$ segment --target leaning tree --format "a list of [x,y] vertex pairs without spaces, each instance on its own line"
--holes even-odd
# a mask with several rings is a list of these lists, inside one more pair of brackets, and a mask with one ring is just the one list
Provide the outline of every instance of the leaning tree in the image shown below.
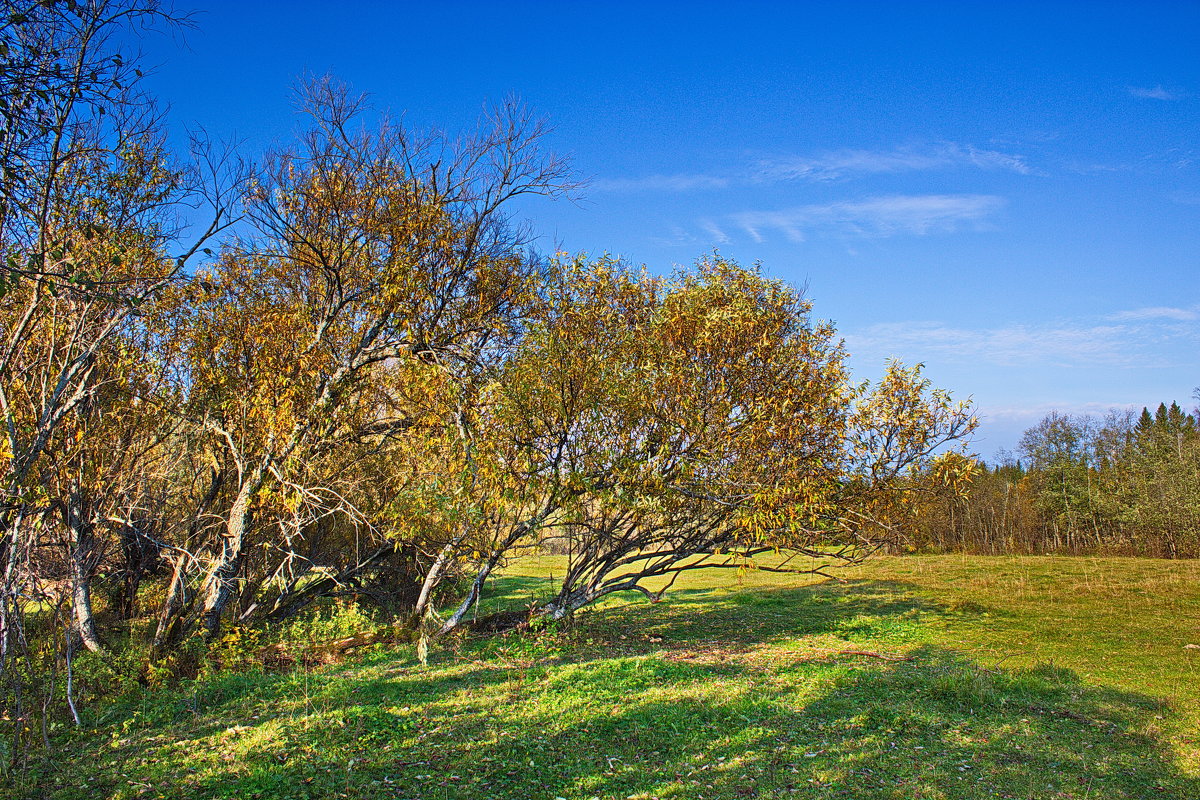
[[813,319],[810,304],[793,287],[713,256],[669,278],[655,277],[608,258],[560,263],[530,311],[521,341],[476,405],[473,431],[474,524],[453,541],[459,561],[473,563],[474,580],[459,606],[436,630],[443,635],[459,625],[495,568],[524,549],[551,544],[568,556],[560,591],[533,613],[557,619],[616,591],[638,591],[656,600],[683,571],[705,568],[800,570],[796,555],[817,558],[802,569],[857,562],[891,541],[930,487],[957,483],[967,477],[970,461],[948,446],[964,438],[976,425],[967,406],[932,388],[919,369],[893,364],[874,387],[850,381],[842,343],[830,324]]

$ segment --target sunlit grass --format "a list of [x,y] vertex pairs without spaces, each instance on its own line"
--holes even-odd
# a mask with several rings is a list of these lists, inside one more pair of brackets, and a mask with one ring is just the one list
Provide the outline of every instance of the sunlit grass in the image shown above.
[[[408,649],[379,649],[354,661],[306,672],[224,674],[178,688],[131,696],[109,709],[91,709],[93,728],[60,742],[61,755],[15,796],[41,797],[298,798],[728,798],[751,797],[954,798],[1199,798],[1200,652],[1182,647],[1200,638],[1200,563],[1121,559],[936,557],[884,558],[845,574],[845,582],[771,574],[694,573],[658,605],[638,596],[615,599],[583,615],[574,628],[453,642],[422,669]],[[480,614],[547,595],[563,560],[544,558],[517,564],[491,586]]]

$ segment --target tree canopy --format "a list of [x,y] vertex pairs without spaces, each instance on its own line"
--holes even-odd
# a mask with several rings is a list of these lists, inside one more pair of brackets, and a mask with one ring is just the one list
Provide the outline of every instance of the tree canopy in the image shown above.
[[[564,580],[531,613],[557,619],[618,590],[661,596],[649,582],[701,567],[788,569],[854,562],[895,540],[933,490],[957,487],[971,472],[961,444],[975,424],[968,407],[933,388],[920,370],[893,363],[875,386],[852,379],[842,341],[798,289],[715,253],[664,276],[607,256],[544,255],[511,210],[522,195],[569,195],[577,188],[567,164],[547,150],[546,128],[518,103],[502,103],[462,138],[414,131],[386,120],[368,126],[362,100],[330,78],[311,81],[300,90],[309,126],[294,143],[255,162],[199,145],[193,154],[172,154],[151,100],[138,92],[139,69],[115,46],[122,27],[174,23],[157,4],[93,0],[79,3],[7,2],[0,61],[6,88],[0,281],[0,490],[0,670],[17,690],[81,646],[101,653],[117,645],[100,616],[138,632],[120,645],[154,662],[229,625],[281,620],[325,595],[353,595],[381,605],[428,639],[460,626],[488,577],[516,556],[552,548],[569,554]],[[203,200],[212,216],[198,237],[185,240],[175,220]],[[28,628],[37,613],[52,623]]]

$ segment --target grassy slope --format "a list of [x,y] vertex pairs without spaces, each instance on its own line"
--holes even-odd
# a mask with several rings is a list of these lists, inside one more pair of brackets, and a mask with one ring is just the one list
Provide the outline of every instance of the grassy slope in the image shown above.
[[[65,757],[34,786],[18,786],[17,797],[134,797],[611,798],[851,797],[856,798],[1200,798],[1200,652],[1182,646],[1200,640],[1200,562],[1065,558],[968,558],[948,556],[881,559],[835,584],[752,572],[739,587],[722,588],[732,575],[699,573],[657,606],[635,599],[591,611],[573,631],[460,643],[421,669],[406,651],[378,651],[353,662],[310,672],[226,675],[190,684],[181,691],[150,693],[109,709],[93,731],[64,744]],[[493,586],[492,604],[516,604],[547,585],[556,560],[529,561]],[[911,655],[909,662],[838,653],[849,649]]]

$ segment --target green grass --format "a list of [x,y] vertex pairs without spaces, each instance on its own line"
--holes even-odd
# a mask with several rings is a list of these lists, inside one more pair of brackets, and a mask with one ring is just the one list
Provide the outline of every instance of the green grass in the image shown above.
[[[731,573],[697,573],[660,604],[618,599],[585,614],[572,629],[455,642],[422,668],[407,650],[376,650],[352,662],[312,671],[226,674],[93,709],[90,728],[60,740],[57,758],[9,786],[14,797],[111,798],[579,798],[1200,798],[1200,652],[1182,647],[1200,641],[1200,563],[1125,559],[928,557],[879,559],[838,583],[752,572],[730,587]],[[561,561],[549,558],[527,561],[494,582],[483,610],[518,606],[547,587]],[[911,658],[903,662],[843,653],[848,649]]]

